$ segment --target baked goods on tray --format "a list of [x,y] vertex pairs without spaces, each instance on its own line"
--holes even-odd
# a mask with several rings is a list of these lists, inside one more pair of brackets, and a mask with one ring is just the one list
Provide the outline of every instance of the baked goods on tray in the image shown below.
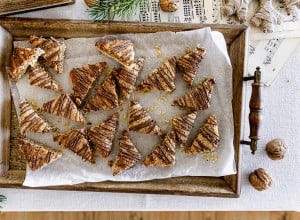
[[22,99],[21,101],[20,99],[19,109],[20,113],[19,114],[19,120],[20,130],[21,134],[24,134],[28,132],[32,132],[43,133],[48,132],[52,130],[54,130],[54,128],[49,125],[45,120],[41,118],[38,114],[33,108],[33,107],[26,99]]
[[56,39],[52,37],[48,38],[39,37],[35,36],[31,36],[29,41],[33,47],[40,48],[44,51],[46,52],[42,54],[43,58],[47,61],[48,65],[54,69],[56,73],[61,74],[63,73],[63,65],[65,54],[66,47],[65,43]]
[[181,57],[177,60],[177,65],[180,71],[181,70],[183,73],[183,78],[187,84],[191,86],[193,82],[199,68],[199,67],[204,55],[205,55],[206,51],[205,49],[200,47],[196,47],[195,49],[187,53]]
[[89,64],[81,67],[73,68],[70,72],[70,77],[73,85],[73,89],[74,93],[73,94],[74,100],[77,105],[78,106],[82,106],[90,90],[93,86],[95,82],[103,72],[103,71],[107,64],[106,62],[98,62],[100,63],[93,64]]
[[53,140],[63,147],[70,150],[79,156],[81,156],[84,161],[88,161],[91,163],[95,163],[95,158],[94,151],[90,145],[87,138],[86,131],[85,129],[75,129],[77,130],[73,130],[61,133],[54,135]]
[[11,66],[9,70],[8,69],[8,73],[12,80],[16,81],[20,79],[26,72],[29,66],[33,66],[41,55],[44,54],[44,50],[38,48],[34,49],[28,48],[19,47],[15,47],[11,58]]
[[38,110],[40,111],[59,116],[64,117],[73,121],[78,122],[84,122],[85,120],[82,114],[78,109],[75,104],[69,96],[69,95],[64,93],[49,101],[43,104]]
[[118,107],[119,106],[118,97],[116,89],[116,85],[115,81],[112,77],[113,73],[111,73],[104,81],[102,85],[90,99],[84,109],[85,112],[114,109]]
[[117,155],[113,164],[112,169],[113,176],[120,174],[129,169],[133,167],[137,162],[141,160],[141,155],[136,147],[135,147],[130,138],[127,130],[124,130],[121,135],[119,139],[119,147]]
[[40,169],[50,164],[59,159],[62,155],[62,153],[58,150],[51,149],[41,144],[25,138],[21,138],[19,142],[20,148],[20,149],[23,153],[28,163],[29,168],[33,171]]
[[152,90],[157,90],[164,91],[170,93],[174,91],[176,87],[175,84],[176,70],[176,58],[174,55],[159,67],[151,72],[137,87],[136,90],[139,91],[144,92],[148,92]]
[[96,126],[91,127],[87,130],[87,134],[90,141],[95,148],[100,154],[101,156],[105,158],[109,156],[112,150],[113,142],[117,129],[119,121],[119,117],[118,113],[114,113],[113,115],[109,116],[106,120],[102,121]]
[[[25,48],[25,51],[40,51],[39,56],[37,52],[35,63],[29,62],[24,73],[17,75],[15,79],[22,77],[27,71],[29,79],[27,83],[44,88],[51,98],[38,100],[40,106],[36,112],[28,100],[21,100],[20,105],[20,124],[21,132],[24,136],[31,132],[48,133],[58,147],[67,149],[78,155],[84,161],[89,161],[84,165],[94,167],[96,162],[114,159],[112,166],[112,176],[126,175],[137,167],[137,169],[150,169],[147,167],[171,167],[175,165],[176,154],[191,154],[211,152],[216,150],[220,141],[216,116],[211,115],[195,137],[193,129],[198,124],[197,117],[198,111],[209,108],[215,82],[214,78],[208,77],[194,87],[190,88],[199,70],[199,66],[206,51],[200,46],[180,57],[167,55],[156,62],[137,52],[140,57],[135,59],[134,41],[123,39],[102,39],[97,41],[95,50],[91,57],[92,62],[81,57],[77,58],[78,63],[70,65],[68,57],[64,65],[65,42],[52,38],[30,37],[30,43],[38,49]],[[58,126],[57,133],[43,118],[48,119],[49,115],[42,113],[47,113],[66,118],[75,122],[68,128]],[[152,151],[146,151],[137,140],[145,138],[153,139],[156,144],[148,146]],[[160,103],[161,113],[152,112],[162,97],[165,104]],[[99,55],[97,49],[107,57],[97,60]],[[66,72],[70,74],[52,74],[53,70],[58,73]],[[164,117],[165,111],[170,111],[168,118]],[[144,106],[144,97],[149,98]],[[67,84],[60,83],[62,78]],[[119,137],[119,144],[117,148],[117,137]],[[176,150],[177,146],[185,149]],[[24,83],[24,79],[18,82]],[[135,85],[137,81],[142,83]],[[154,102],[154,106],[148,105]],[[179,74],[181,70],[183,77]]]
[[189,154],[205,153],[212,152],[216,150],[219,144],[220,140],[218,128],[218,124],[217,119],[215,115],[210,115],[203,126],[201,128],[199,133],[192,143],[189,147],[185,149],[185,152]]
[[34,65],[29,67],[28,73],[28,77],[30,85],[32,85],[37,86],[41,88],[53,90],[58,92],[62,92],[63,90],[62,88],[54,78],[52,77],[50,72],[46,70],[42,63],[39,62],[39,61],[34,64]]
[[133,42],[131,40],[123,39],[101,39],[101,40],[97,42],[95,46],[96,46],[99,51],[105,55],[113,59],[123,65],[129,67],[132,63],[133,65],[135,55]]
[[156,146],[153,150],[145,159],[143,163],[145,166],[158,167],[162,167],[171,166],[175,165],[175,156],[176,152],[175,150],[176,146],[175,139],[175,135],[174,131],[171,131],[164,137],[161,143]]
[[156,123],[151,117],[148,112],[144,109],[138,101],[132,101],[130,102],[129,119],[129,130],[143,133],[147,134],[158,135],[162,135],[162,132],[160,128]]
[[210,106],[210,102],[212,94],[213,86],[215,84],[215,80],[212,78],[207,78],[199,84],[192,90],[186,93],[184,96],[177,99],[173,101],[173,105],[176,105],[183,108],[189,108],[193,110],[201,110],[206,109]]

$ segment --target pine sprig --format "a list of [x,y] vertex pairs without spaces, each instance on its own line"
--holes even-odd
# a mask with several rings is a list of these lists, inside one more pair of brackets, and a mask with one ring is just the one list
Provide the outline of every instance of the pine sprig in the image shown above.
[[126,18],[130,17],[139,4],[146,0],[99,0],[90,10],[89,8],[89,13],[92,19],[95,21],[111,20],[115,16],[117,16],[123,19]]
[[[3,195],[0,195],[0,203],[4,202],[4,200],[5,202],[7,198]],[[3,207],[1,206],[0,206],[1,209]]]

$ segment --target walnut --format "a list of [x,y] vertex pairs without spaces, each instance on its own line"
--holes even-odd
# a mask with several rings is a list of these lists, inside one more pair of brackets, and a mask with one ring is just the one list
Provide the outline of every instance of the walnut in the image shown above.
[[176,11],[179,7],[179,0],[159,0],[159,4],[162,11],[168,12],[172,12]]
[[277,138],[278,139],[274,139],[267,143],[266,148],[267,153],[269,157],[273,160],[279,160],[284,158],[284,157],[287,153],[287,146],[285,142],[281,139]]
[[99,2],[96,0],[84,0],[84,1],[89,8],[91,8]]
[[267,189],[271,187],[272,183],[273,182],[271,177],[270,176],[263,168],[258,168],[260,169],[257,169],[253,172],[250,174],[249,179],[250,182],[253,187],[259,191],[262,191]]

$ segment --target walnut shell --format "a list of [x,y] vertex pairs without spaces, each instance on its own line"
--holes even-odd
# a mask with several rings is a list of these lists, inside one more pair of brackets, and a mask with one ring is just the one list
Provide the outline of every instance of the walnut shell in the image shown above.
[[250,174],[249,179],[250,182],[253,187],[259,191],[262,191],[267,189],[271,187],[272,183],[273,182],[271,177],[270,176],[263,168],[258,168],[260,169],[257,169],[253,172]]
[[167,12],[172,12],[176,11],[179,7],[179,0],[159,0],[159,4],[162,11]]
[[287,153],[287,146],[285,142],[281,139],[277,138],[278,139],[274,139],[267,143],[266,147],[266,151],[269,157],[273,160],[279,160],[284,158],[284,157]]
[[92,8],[97,2],[98,4],[98,0],[84,0],[84,1],[89,8]]

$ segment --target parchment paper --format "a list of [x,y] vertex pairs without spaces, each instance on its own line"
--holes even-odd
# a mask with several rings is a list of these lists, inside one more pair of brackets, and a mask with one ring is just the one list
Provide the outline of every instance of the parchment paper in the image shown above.
[[[176,166],[166,168],[151,168],[143,167],[139,162],[135,167],[113,178],[111,168],[107,165],[109,161],[114,159],[118,148],[118,139],[122,130],[128,128],[128,119],[127,114],[128,102],[124,103],[120,109],[120,125],[114,143],[113,152],[107,160],[97,155],[96,164],[82,161],[80,157],[68,150],[61,147],[52,140],[53,133],[43,134],[28,134],[27,136],[53,148],[60,149],[63,153],[62,158],[42,169],[34,172],[27,168],[24,186],[41,186],[75,184],[85,182],[97,182],[106,180],[121,181],[138,181],[179,176],[221,176],[235,173],[233,141],[233,122],[231,102],[232,98],[232,70],[223,35],[218,32],[211,32],[210,27],[205,29],[183,32],[164,32],[152,34],[129,34],[114,36],[106,36],[106,38],[118,38],[131,39],[134,43],[136,57],[145,56],[146,60],[143,70],[138,79],[137,84],[155,68],[174,55],[178,57],[184,54],[185,48],[193,48],[199,44],[207,50],[206,54],[200,66],[195,82],[200,82],[207,76],[214,77],[216,81],[212,97],[210,108],[198,112],[194,128],[191,133],[188,144],[194,139],[209,114],[213,113],[217,114],[221,142],[216,152],[207,154],[185,155],[180,148],[176,150]],[[143,107],[148,110],[153,119],[157,121],[158,125],[166,132],[171,128],[171,119],[175,116],[186,112],[171,104],[174,99],[185,94],[188,90],[182,79],[181,73],[179,71],[176,76],[176,90],[171,94],[160,92],[151,92],[144,94],[135,92],[132,97],[139,100]],[[111,67],[118,67],[117,63],[99,53],[94,46],[96,41],[101,38],[75,38],[66,40],[67,48],[63,75],[52,74],[63,87],[65,92],[72,93],[72,85],[69,76],[69,71],[73,68],[106,60]],[[45,102],[59,95],[59,93],[31,86],[28,81],[28,76],[24,76],[17,84],[11,83],[12,92],[17,109],[20,97],[29,99],[39,106]],[[130,136],[134,143],[141,153],[143,160],[160,141],[156,136],[130,132]],[[58,117],[45,114],[43,116],[62,131],[66,131],[72,128],[78,128],[83,126]],[[117,110],[101,111],[86,114],[86,121],[96,125]],[[15,45],[29,46],[28,42],[15,42]],[[99,87],[104,76],[96,83]],[[160,51],[160,57],[158,51],[158,47]]]

